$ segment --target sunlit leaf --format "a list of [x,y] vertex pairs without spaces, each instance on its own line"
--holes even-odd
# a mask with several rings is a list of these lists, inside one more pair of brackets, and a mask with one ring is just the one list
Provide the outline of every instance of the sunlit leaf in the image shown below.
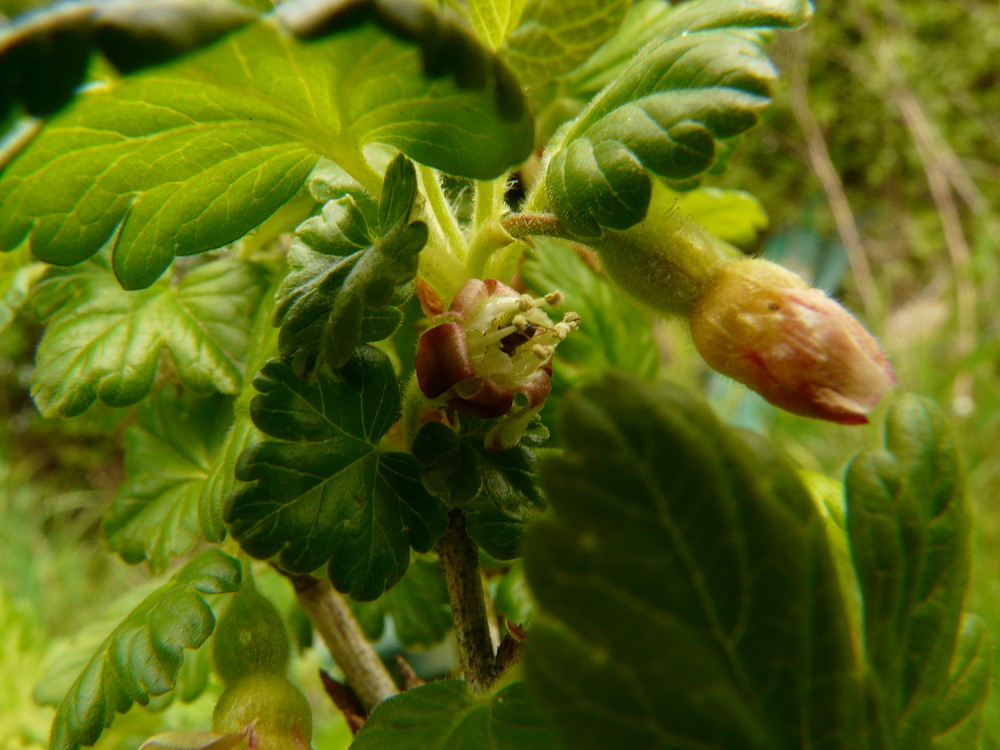
[[73,416],[86,410],[97,398],[112,406],[128,406],[148,395],[166,353],[179,382],[196,393],[237,393],[241,386],[250,324],[267,286],[266,271],[258,265],[235,259],[222,259],[197,267],[174,285],[165,280],[148,289],[137,292],[123,291],[103,265],[96,263],[54,272],[38,286],[33,305],[49,322],[38,349],[31,393],[39,410],[46,416]]
[[273,15],[176,62],[89,90],[49,124],[4,172],[0,184],[0,213],[9,218],[0,229],[0,249],[11,250],[27,240],[38,258],[58,264],[77,264],[110,243],[114,273],[127,289],[152,285],[177,255],[195,254],[231,243],[262,222],[297,192],[321,155],[330,158],[377,195],[380,181],[361,149],[374,142],[389,145],[432,167],[473,178],[493,178],[531,153],[533,128],[519,89],[509,71],[467,33],[414,1],[390,5],[372,2],[328,5],[292,0]]

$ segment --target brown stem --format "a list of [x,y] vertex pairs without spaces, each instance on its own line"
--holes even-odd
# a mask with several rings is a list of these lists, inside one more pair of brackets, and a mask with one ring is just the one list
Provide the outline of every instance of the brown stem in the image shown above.
[[471,540],[466,531],[464,512],[452,509],[449,518],[449,526],[439,541],[436,548],[442,563],[451,606],[462,672],[471,690],[478,693],[485,692],[495,681],[498,675],[488,619],[477,547]]
[[329,581],[306,575],[293,577],[292,581],[299,601],[330,651],[331,655],[344,672],[348,683],[366,710],[370,711],[374,706],[399,692],[398,688],[385,666],[364,634],[360,625],[347,602],[332,586]]

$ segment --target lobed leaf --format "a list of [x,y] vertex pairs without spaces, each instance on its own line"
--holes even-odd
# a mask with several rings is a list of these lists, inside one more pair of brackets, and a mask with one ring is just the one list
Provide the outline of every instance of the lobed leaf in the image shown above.
[[271,439],[253,445],[241,455],[235,476],[243,482],[228,499],[223,514],[233,536],[249,554],[262,559],[274,558],[285,571],[305,574],[325,564],[335,588],[361,601],[376,599],[395,584],[407,570],[411,548],[426,553],[448,525],[444,506],[421,487],[415,460],[407,454],[382,451],[378,443],[400,415],[399,387],[387,356],[372,347],[361,347],[342,369],[319,368],[314,383],[297,377],[288,363],[272,359],[253,381],[259,394],[250,405],[254,424]]
[[104,641],[74,683],[60,705],[54,720],[50,743],[51,750],[77,750],[83,745],[93,745],[106,727],[112,723],[115,713],[125,713],[135,702],[145,706],[152,697],[165,694],[174,688],[184,660],[184,649],[198,649],[213,631],[215,619],[204,596],[236,591],[240,583],[240,566],[238,561],[217,550],[207,550],[187,564],[165,585],[147,597]]
[[755,36],[742,31],[749,27],[791,27],[805,22],[811,7],[799,0],[768,0],[758,3],[735,3],[730,0],[702,0],[680,6],[660,36],[634,57],[615,80],[594,99],[561,138],[546,171],[545,187],[550,207],[570,230],[584,237],[598,236],[603,228],[624,230],[644,219],[651,197],[653,174],[684,187],[714,164],[719,143],[741,134],[757,122],[757,112],[769,103],[769,85],[776,73]]
[[852,461],[846,475],[847,522],[852,554],[863,599],[865,651],[875,679],[883,725],[890,743],[906,747],[927,747],[936,729],[937,712],[948,687],[948,677],[961,623],[962,608],[969,567],[969,516],[954,440],[939,410],[928,400],[908,394],[894,404],[886,419],[886,450],[863,452]]
[[233,399],[219,394],[205,398],[163,389],[139,406],[137,422],[125,433],[125,478],[105,519],[104,529],[111,546],[128,563],[147,562],[154,572],[164,570],[173,558],[190,551],[202,536],[212,538],[213,530],[203,528],[199,518],[199,507],[205,484],[216,456],[221,448],[233,421]]
[[417,270],[417,255],[427,241],[428,229],[424,221],[409,221],[417,195],[416,173],[412,163],[400,154],[387,169],[380,205],[349,195],[327,203],[322,214],[301,224],[289,253],[290,270],[278,292],[273,322],[281,327],[277,348],[281,357],[292,360],[295,371],[304,378],[325,360],[333,369],[345,364],[359,344],[388,338],[403,319],[399,307],[411,296],[413,279]]
[[561,747],[556,736],[538,713],[520,681],[511,683],[492,695],[473,695],[462,680],[444,680],[416,687],[389,699],[376,707],[351,745],[351,750],[474,750],[557,750]]
[[418,161],[448,172],[480,179],[494,178],[531,153],[533,128],[519,88],[507,69],[465,32],[414,0],[391,4],[367,0],[345,4],[291,0],[272,15],[174,63],[88,90],[47,126],[4,171],[0,183],[0,249],[11,250],[26,241],[40,259],[63,266],[79,263],[110,244],[115,275],[126,288],[148,288],[178,255],[195,254],[230,244],[263,221],[298,191],[321,155],[332,159],[375,194],[380,186],[362,148],[377,143],[394,147]]
[[862,724],[858,667],[836,570],[819,512],[792,468],[759,438],[727,429],[694,395],[667,384],[648,385],[622,374],[609,374],[565,398],[566,452],[542,465],[543,484],[555,515],[536,524],[526,538],[524,567],[537,606],[525,655],[525,674],[529,686],[571,747],[795,749],[806,747],[856,749]]
[[73,416],[84,412],[98,397],[110,406],[128,406],[141,400],[152,388],[163,354],[167,354],[181,384],[197,393],[237,393],[242,385],[243,363],[249,343],[248,329],[267,286],[266,270],[254,263],[228,258],[200,265],[173,286],[165,280],[151,288],[137,292],[123,291],[101,264],[95,263],[68,270],[56,270],[37,287],[33,304],[48,324],[36,354],[36,366],[32,380],[32,397],[44,416]]

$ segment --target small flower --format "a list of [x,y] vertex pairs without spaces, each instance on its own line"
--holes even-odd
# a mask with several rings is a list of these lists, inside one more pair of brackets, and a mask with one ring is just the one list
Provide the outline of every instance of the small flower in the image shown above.
[[768,401],[792,413],[849,425],[867,423],[867,416],[895,381],[893,371],[878,343],[848,311],[817,288],[810,288],[800,277],[785,268],[760,259],[744,259],[724,264],[690,312],[691,330],[697,349],[711,367],[755,390]]
[[538,299],[519,292],[499,281],[472,279],[460,289],[446,311],[436,318],[437,324],[421,335],[416,356],[417,383],[427,399],[440,400],[451,409],[485,419],[507,416],[486,438],[491,449],[502,450],[516,444],[531,418],[539,411],[551,389],[551,362],[556,345],[578,326],[579,316],[568,312],[559,323],[554,323],[539,306],[560,304],[564,296],[556,291]]

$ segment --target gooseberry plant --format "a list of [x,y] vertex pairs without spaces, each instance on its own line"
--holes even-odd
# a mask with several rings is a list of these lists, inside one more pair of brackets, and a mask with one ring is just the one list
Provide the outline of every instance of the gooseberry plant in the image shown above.
[[[60,702],[50,737],[53,750],[93,746],[119,713],[175,695],[187,700],[221,686],[212,727],[154,735],[146,748],[308,748],[314,709],[289,674],[299,649],[288,622],[307,623],[337,664],[320,681],[356,735],[351,748],[761,748],[975,748],[990,674],[990,637],[979,619],[963,613],[970,523],[954,441],[935,405],[901,394],[887,412],[885,445],[854,457],[842,482],[803,474],[761,437],[725,426],[698,396],[662,378],[650,313],[687,318],[695,346],[709,364],[793,413],[849,425],[863,423],[895,378],[877,342],[844,308],[788,270],[735,249],[760,227],[761,207],[747,194],[701,188],[768,103],[775,72],[764,50],[774,31],[803,25],[813,10],[802,0],[473,0],[439,3],[410,0],[112,0],[57,4],[15,20],[0,32],[0,109],[8,130],[0,158],[1,325],[29,313],[44,323],[31,390],[42,416],[73,418],[100,402],[116,409],[124,428],[125,478],[103,523],[110,549],[128,561],[165,577],[92,653]],[[455,636],[456,678],[422,683],[408,667],[389,669],[371,645],[390,620],[403,647],[422,648]],[[294,613],[283,612],[254,576],[286,581]]]

